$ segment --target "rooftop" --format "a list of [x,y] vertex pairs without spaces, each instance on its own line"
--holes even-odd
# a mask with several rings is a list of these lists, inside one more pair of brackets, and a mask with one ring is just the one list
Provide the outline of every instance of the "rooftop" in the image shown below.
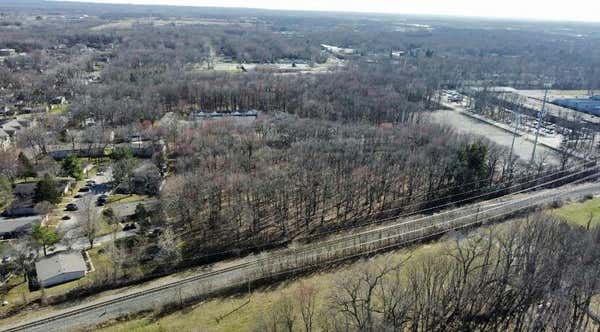
[[75,251],[73,252],[61,252],[41,259],[35,263],[38,279],[39,280],[45,280],[66,273],[82,271],[86,271],[86,264],[80,251]]
[[31,227],[35,223],[39,223],[42,219],[38,216],[34,216],[32,217],[24,217],[11,219],[7,218],[0,218],[0,235],[24,231],[26,229]]

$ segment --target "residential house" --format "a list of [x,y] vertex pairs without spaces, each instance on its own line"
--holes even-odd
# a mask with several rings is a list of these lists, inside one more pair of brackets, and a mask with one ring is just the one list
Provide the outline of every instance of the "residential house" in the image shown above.
[[0,123],[0,129],[1,129],[5,132],[12,137],[14,137],[16,133],[26,127],[16,119],[11,119],[13,120],[9,120],[2,123]]
[[87,266],[81,251],[74,251],[72,252],[61,252],[43,258],[35,263],[38,282],[41,287],[49,287],[71,281],[79,279],[85,276],[87,272]]
[[18,238],[25,235],[30,233],[34,225],[42,222],[43,218],[39,216],[32,216],[28,217],[24,217],[9,219],[4,218],[0,219],[0,240],[5,240]]
[[[11,204],[3,213],[4,216],[13,218],[27,216],[33,216],[38,214],[35,208],[34,196],[37,186],[37,181],[33,182],[19,183],[13,189],[14,200]],[[57,190],[63,195],[67,194],[75,183],[75,181],[71,179],[57,179]]]
[[10,119],[2,122],[0,122],[0,129],[1,129],[5,132],[12,138],[13,138],[23,129],[31,127],[35,125],[35,121],[25,120]]

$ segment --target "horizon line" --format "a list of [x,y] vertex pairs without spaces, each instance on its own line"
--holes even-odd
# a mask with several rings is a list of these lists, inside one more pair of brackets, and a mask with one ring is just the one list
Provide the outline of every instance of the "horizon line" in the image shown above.
[[340,14],[367,15],[402,16],[412,16],[428,18],[465,19],[476,20],[501,21],[535,22],[550,23],[581,24],[600,24],[600,18],[598,21],[571,19],[564,19],[533,17],[505,16],[467,15],[455,14],[424,13],[408,12],[359,11],[347,10],[303,9],[278,8],[243,6],[216,6],[188,4],[148,3],[115,2],[115,0],[40,0],[43,2],[68,3],[79,3],[101,5],[112,5],[148,7],[167,7],[209,9],[254,10],[259,11],[307,13]]

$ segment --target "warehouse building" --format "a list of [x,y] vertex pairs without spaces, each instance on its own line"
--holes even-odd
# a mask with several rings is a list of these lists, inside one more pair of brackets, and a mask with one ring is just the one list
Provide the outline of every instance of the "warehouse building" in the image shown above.
[[590,98],[584,99],[580,98],[568,99],[558,99],[553,101],[554,104],[565,107],[573,109],[577,111],[595,115],[600,117],[600,95],[597,95]]

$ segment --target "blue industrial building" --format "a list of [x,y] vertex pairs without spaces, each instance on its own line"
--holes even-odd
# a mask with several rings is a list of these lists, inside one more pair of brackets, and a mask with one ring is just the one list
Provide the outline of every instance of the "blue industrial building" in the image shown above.
[[573,99],[558,99],[553,101],[553,105],[554,104],[576,110],[582,112],[595,115],[600,117],[600,95],[598,95],[585,99],[579,99],[581,98]]

